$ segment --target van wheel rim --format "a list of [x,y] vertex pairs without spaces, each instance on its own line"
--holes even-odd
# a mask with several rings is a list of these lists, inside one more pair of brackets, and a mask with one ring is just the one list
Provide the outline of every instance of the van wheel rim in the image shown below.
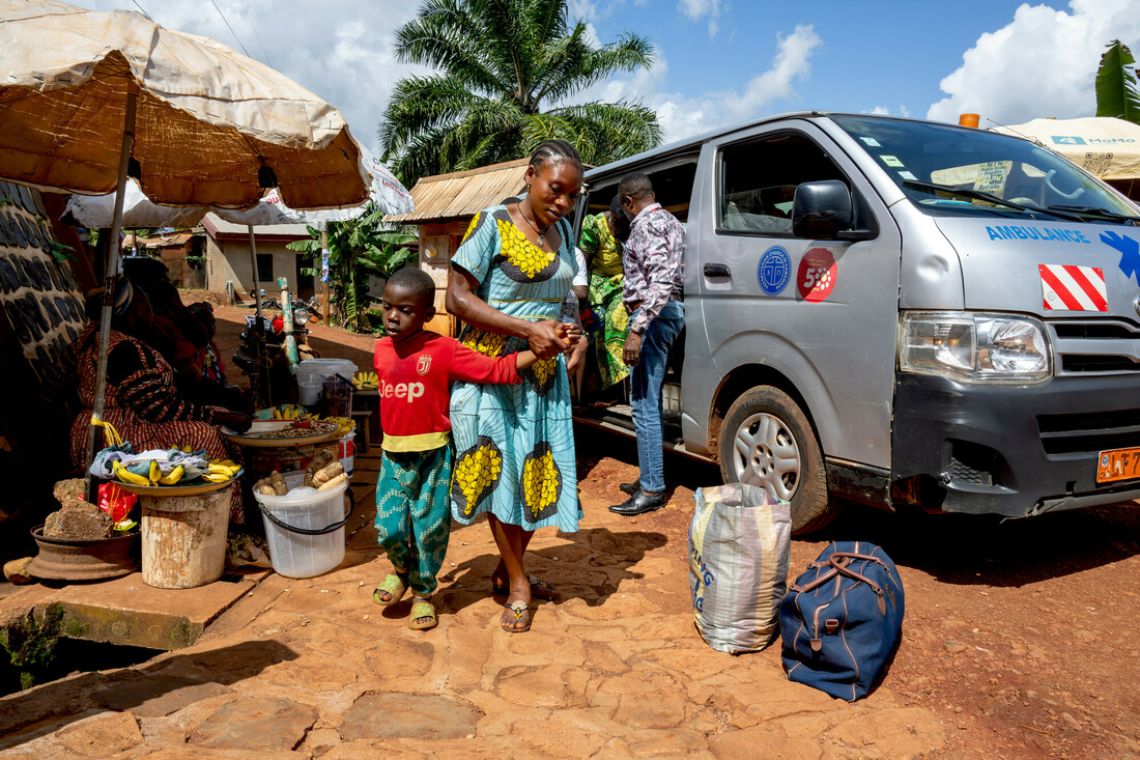
[[735,473],[739,482],[769,488],[782,500],[791,501],[799,484],[802,465],[800,453],[794,436],[789,429],[778,417],[765,413],[750,415],[738,426],[734,440],[734,452],[733,457]]

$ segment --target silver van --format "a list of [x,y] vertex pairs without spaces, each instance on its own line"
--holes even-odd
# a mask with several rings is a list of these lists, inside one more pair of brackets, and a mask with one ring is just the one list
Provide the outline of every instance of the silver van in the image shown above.
[[[792,504],[794,528],[803,533],[827,523],[843,501],[1017,517],[1140,498],[1140,212],[1127,199],[1061,157],[1026,140],[968,128],[886,117],[812,112],[784,115],[675,144],[588,171],[580,216],[606,209],[624,173],[643,170],[652,177],[658,200],[686,224],[684,349],[669,377],[665,397],[677,399],[667,420],[667,447],[718,462],[724,479],[768,486]],[[579,421],[631,431],[627,405],[610,393],[611,404],[580,403]]]

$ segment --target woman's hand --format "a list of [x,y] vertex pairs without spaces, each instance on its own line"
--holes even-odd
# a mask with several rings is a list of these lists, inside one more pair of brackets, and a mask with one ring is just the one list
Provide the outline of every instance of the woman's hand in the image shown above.
[[214,411],[212,416],[214,424],[224,426],[236,432],[241,433],[249,429],[252,423],[252,418],[250,415],[230,410],[219,409]]
[[585,357],[588,344],[588,340],[583,336],[579,335],[576,339],[576,341],[569,350],[569,357],[567,361],[567,369],[568,373],[572,374],[576,371],[583,361]]
[[554,320],[545,320],[538,322],[532,323],[528,331],[527,339],[530,349],[541,359],[546,359],[561,353],[566,349],[561,336],[561,323]]

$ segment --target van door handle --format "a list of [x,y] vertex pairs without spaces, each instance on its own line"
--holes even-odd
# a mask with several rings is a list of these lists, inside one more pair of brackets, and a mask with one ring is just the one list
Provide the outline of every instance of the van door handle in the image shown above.
[[723,278],[731,278],[731,272],[728,266],[724,264],[710,264],[704,264],[703,270],[704,276],[712,278],[716,277]]

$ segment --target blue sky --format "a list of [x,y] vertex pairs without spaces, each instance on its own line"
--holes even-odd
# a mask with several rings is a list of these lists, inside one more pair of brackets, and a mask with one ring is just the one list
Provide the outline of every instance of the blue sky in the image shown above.
[[[940,98],[939,81],[961,64],[963,52],[972,47],[982,33],[1009,25],[1020,3],[1007,0],[957,0],[948,3],[925,0],[896,0],[873,2],[822,0],[802,2],[763,3],[740,1],[722,4],[717,16],[703,15],[698,21],[678,11],[660,13],[652,8],[671,3],[651,2],[641,9],[631,3],[615,4],[615,11],[598,26],[600,32],[631,29],[650,38],[667,57],[669,66],[668,87],[693,97],[708,89],[740,89],[753,75],[768,68],[777,50],[777,36],[790,36],[797,26],[811,26],[821,41],[810,57],[810,71],[796,84],[796,93],[777,104],[782,108],[814,108],[861,111],[880,106],[897,113],[903,106],[915,116],[924,116],[929,105]],[[1069,3],[1057,0],[1038,4],[1064,10]],[[709,23],[716,25],[710,34]]]
[[[654,69],[596,84],[575,100],[636,98],[657,110],[667,141],[776,112],[803,109],[873,111],[950,121],[963,111],[980,112],[985,119],[1011,124],[1042,116],[1073,117],[1094,113],[1093,76],[1105,43],[1118,36],[1140,53],[1140,0],[956,0],[948,3],[931,0],[804,0],[780,3],[757,0],[567,0],[573,14],[586,20],[595,38],[606,43],[631,30],[650,39],[658,53]],[[418,2],[409,0],[131,0],[71,0],[88,8],[144,10],[163,26],[210,36],[272,65],[339,107],[357,138],[375,150],[377,125],[397,79],[426,69],[397,62],[392,53],[393,30],[414,16]]]

